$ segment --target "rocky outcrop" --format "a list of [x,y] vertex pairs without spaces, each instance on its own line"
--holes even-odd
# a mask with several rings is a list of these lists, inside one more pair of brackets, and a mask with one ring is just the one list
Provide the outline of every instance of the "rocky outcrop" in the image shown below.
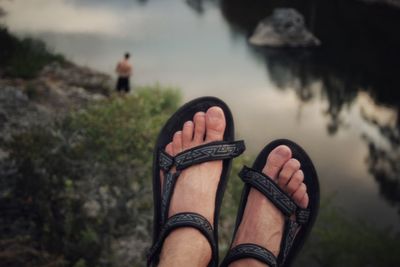
[[68,111],[82,108],[90,102],[104,99],[109,93],[111,78],[104,74],[82,67],[70,64],[51,63],[44,68],[38,77],[32,80],[12,79],[8,79],[4,78],[0,79],[0,141],[6,141],[14,134],[34,126],[49,124],[56,119],[64,116]]
[[274,10],[272,15],[266,18],[259,23],[249,40],[251,44],[260,46],[281,47],[307,47],[320,45],[320,41],[306,28],[303,17],[297,10],[290,8],[278,8]]
[[62,64],[55,62],[44,67],[40,74],[41,80],[48,80],[52,81],[61,82],[64,87],[78,87],[83,89],[89,93],[96,94],[109,95],[111,86],[111,81],[110,76],[91,69],[90,68],[78,66],[70,63]]
[[12,135],[19,131],[28,129],[34,125],[49,124],[52,120],[52,113],[47,109],[35,104],[29,100],[28,96],[24,92],[13,86],[0,86],[0,141],[6,141],[10,139]]

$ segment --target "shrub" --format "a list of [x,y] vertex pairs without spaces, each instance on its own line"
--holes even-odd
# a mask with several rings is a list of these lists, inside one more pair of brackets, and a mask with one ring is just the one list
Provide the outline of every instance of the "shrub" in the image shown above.
[[46,64],[54,61],[65,62],[65,60],[63,56],[57,54],[53,54],[43,42],[32,38],[23,38],[21,39],[13,35],[5,28],[0,26],[0,68],[5,76],[9,77],[26,78],[34,78]]
[[[153,145],[160,126],[176,108],[180,98],[179,94],[176,90],[149,87],[140,89],[136,94],[123,98],[113,97],[92,105],[85,109],[70,115],[64,120],[53,126],[32,129],[15,137],[4,147],[9,153],[5,175],[0,178],[0,182],[3,186],[0,197],[0,204],[10,211],[1,221],[1,239],[25,235],[29,236],[49,253],[56,255],[62,254],[68,266],[96,266],[101,262],[110,264],[117,259],[113,247],[119,238],[131,237],[132,246],[148,246],[152,215],[151,202],[151,169]],[[143,260],[142,250],[139,257],[133,258],[126,265],[141,264]]]

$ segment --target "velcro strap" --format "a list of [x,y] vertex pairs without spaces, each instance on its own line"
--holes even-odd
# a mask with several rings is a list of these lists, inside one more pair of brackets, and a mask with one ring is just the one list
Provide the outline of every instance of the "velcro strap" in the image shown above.
[[289,253],[296,235],[298,229],[300,225],[296,222],[290,219],[291,218],[286,218],[283,236],[281,243],[279,258],[278,260],[283,267],[283,265]]
[[174,162],[174,158],[162,150],[159,150],[159,158],[158,158],[160,169],[164,170],[164,171],[168,172],[172,166]]
[[240,259],[249,258],[253,258],[258,260],[266,264],[271,267],[277,267],[277,260],[275,256],[268,250],[258,245],[254,244],[241,244],[231,249],[220,266],[223,267],[227,267],[231,263]]
[[257,189],[259,191],[271,201],[284,215],[289,216],[293,214],[296,210],[297,206],[287,194],[282,190],[278,186],[272,179],[262,173],[252,169],[244,166],[242,170],[240,171],[239,175],[245,183],[246,183]]
[[243,153],[245,149],[244,141],[229,142],[225,141],[217,141],[198,146],[180,153],[174,157],[174,162],[177,170],[182,170],[193,165],[209,161],[220,160],[232,158],[236,157]]
[[212,225],[208,222],[206,218],[196,213],[191,213],[180,213],[176,214],[168,219],[162,229],[160,233],[159,238],[155,244],[150,249],[148,253],[147,262],[148,267],[154,260],[157,255],[157,258],[159,254],[166,237],[174,230],[178,228],[187,227],[191,227],[196,229],[200,231],[206,238],[209,242],[212,250],[212,258],[209,266],[217,266],[218,262],[215,262],[217,256],[216,243],[213,234],[213,229]]
[[303,225],[307,223],[309,219],[310,214],[310,210],[308,209],[304,209],[298,208],[296,211],[296,220],[299,224]]

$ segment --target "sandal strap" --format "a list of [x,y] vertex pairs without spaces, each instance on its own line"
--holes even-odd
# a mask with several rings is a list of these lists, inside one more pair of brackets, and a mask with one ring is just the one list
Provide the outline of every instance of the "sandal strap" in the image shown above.
[[309,220],[311,212],[310,209],[306,209],[300,208],[298,207],[296,211],[296,221],[301,225],[302,225],[306,224]]
[[174,230],[178,228],[187,227],[191,227],[196,229],[200,231],[206,238],[210,244],[212,252],[212,257],[209,266],[217,266],[218,262],[216,262],[217,257],[217,253],[216,244],[213,233],[213,228],[206,218],[199,214],[195,213],[186,212],[176,214],[169,218],[164,225],[160,233],[159,238],[155,244],[151,247],[148,253],[147,260],[148,267],[155,259],[158,263],[158,257],[163,244],[167,236]]
[[268,250],[258,245],[254,244],[241,244],[236,246],[230,250],[221,265],[221,267],[227,267],[231,263],[240,259],[248,258],[252,258],[260,261],[266,264],[271,267],[277,267],[277,260],[275,256]]
[[255,188],[259,191],[273,203],[285,216],[289,216],[293,214],[297,210],[297,206],[293,200],[281,189],[278,186],[272,179],[264,174],[257,171],[248,167],[244,166],[239,175],[244,182]]
[[[165,182],[163,189],[161,203],[161,208],[160,225],[163,225],[168,215],[168,209],[175,185],[176,181],[180,174],[180,171],[190,166],[208,161],[232,158],[240,155],[245,150],[245,146],[243,141],[230,142],[224,141],[218,141],[202,145],[185,151],[173,157],[172,157],[162,150],[159,151],[159,163],[160,169],[164,171]],[[177,170],[175,173],[170,172],[171,166],[175,166]]]
[[159,152],[158,163],[160,167],[160,169],[166,172],[167,172],[170,170],[174,163],[174,157],[173,157],[168,154],[163,150],[160,149]]
[[160,215],[161,213],[160,220],[160,225],[164,225],[165,222],[168,217],[169,207],[172,196],[175,186],[176,181],[178,177],[180,174],[180,172],[176,172],[174,173],[170,172],[166,173],[164,171],[164,178],[165,176],[164,182],[162,195],[161,200]]
[[282,238],[278,262],[282,265],[283,265],[292,247],[294,239],[295,239],[298,228],[299,230],[300,224],[295,221],[291,220],[290,218],[286,218],[285,223],[284,232]]
[[260,172],[256,170],[244,166],[240,172],[239,175],[244,182],[255,188],[259,191],[266,197],[286,216],[296,215],[296,221],[298,224],[303,225],[307,223],[309,219],[310,215],[310,210],[301,208],[274,182],[271,178]]
[[243,153],[245,149],[245,145],[243,140],[238,141],[234,141],[230,142],[226,141],[218,141],[212,142],[189,149],[182,152],[173,157],[172,157],[160,149],[159,154],[159,159],[158,159],[160,168],[165,171],[169,171],[172,166],[176,166],[176,170],[182,170],[196,164],[199,164],[204,162],[211,161],[229,159],[236,157]]
[[[286,260],[293,245],[297,231],[300,227],[308,222],[310,215],[310,210],[300,208],[271,178],[258,171],[244,166],[239,175],[245,183],[255,188],[271,201],[286,217],[285,222],[284,231],[280,248],[280,252],[278,258],[279,265],[282,266]],[[295,221],[290,218],[291,215],[295,215],[296,219]]]
[[245,149],[244,141],[235,141],[231,142],[225,141],[218,141],[209,143],[199,146],[193,148],[180,153],[175,156],[175,165],[177,170],[182,170],[196,164],[198,164],[209,161],[228,159],[236,157],[243,153]]

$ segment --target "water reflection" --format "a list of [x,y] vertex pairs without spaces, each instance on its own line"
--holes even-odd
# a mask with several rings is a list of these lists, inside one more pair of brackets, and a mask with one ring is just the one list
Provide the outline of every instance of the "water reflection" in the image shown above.
[[369,151],[369,156],[367,159],[369,166],[369,170],[373,175],[379,186],[380,192],[388,201],[390,203],[398,208],[398,212],[400,215],[400,179],[399,175],[400,171],[400,127],[399,114],[397,114],[397,121],[394,123],[383,122],[374,114],[363,112],[364,119],[379,130],[380,135],[384,137],[385,142],[376,142],[373,136],[365,134],[363,139],[368,143]]
[[185,2],[187,3],[189,7],[193,9],[196,13],[200,14],[200,15],[204,13],[204,1],[200,0],[186,0]]
[[116,0],[112,1],[104,0],[68,0],[68,3],[71,3],[79,7],[94,7],[105,6],[109,8],[116,9],[122,9],[131,8],[135,6],[135,3],[145,4],[150,0],[133,0],[135,1],[129,0]]
[[[246,36],[250,35],[258,21],[271,13],[274,8],[289,5],[299,10],[305,17],[307,23],[312,30],[322,41],[323,47],[310,50],[296,50],[284,49],[278,50],[254,48],[256,57],[264,57],[266,66],[277,86],[283,88],[293,84],[295,79],[299,79],[300,85],[300,90],[306,90],[299,96],[308,95],[308,85],[316,80],[322,80],[332,107],[329,111],[335,117],[343,104],[354,100],[355,92],[362,90],[368,91],[381,104],[390,105],[396,108],[398,104],[400,81],[397,77],[400,73],[400,63],[395,56],[400,43],[400,38],[394,25],[400,25],[400,10],[390,8],[371,6],[345,1],[298,1],[293,3],[289,1],[256,1],[249,5],[242,1],[222,1],[223,14],[235,30],[240,29]],[[284,75],[281,71],[289,72]],[[375,17],[380,19],[370,19]]]
[[218,5],[219,1],[220,0],[185,0],[185,2],[189,8],[190,8],[196,13],[199,15],[203,15],[206,11],[207,7],[209,4],[213,6],[214,7]]
[[299,100],[305,103],[319,96],[314,87],[315,83],[321,83],[321,92],[324,98],[328,100],[328,106],[325,111],[329,116],[327,131],[330,135],[334,135],[346,125],[341,118],[343,109],[354,104],[360,92],[366,92],[372,97],[377,107],[388,106],[393,114],[390,124],[381,123],[371,115],[362,112],[362,118],[371,125],[378,130],[380,138],[372,138],[369,132],[363,132],[363,138],[368,146],[369,154],[367,158],[368,169],[379,185],[381,195],[389,202],[400,207],[400,110],[399,106],[400,92],[400,63],[395,56],[400,45],[400,38],[394,25],[400,25],[400,10],[379,6],[369,6],[358,3],[346,1],[253,1],[251,5],[239,0],[234,1],[222,1],[223,14],[232,26],[232,30],[240,31],[246,36],[250,35],[258,21],[272,12],[273,8],[285,6],[294,7],[304,14],[307,22],[312,31],[322,40],[323,47],[310,50],[276,49],[261,48],[252,47],[255,57],[263,59],[267,70],[272,80],[280,90],[291,88],[295,90]]
[[[270,75],[272,80],[279,89],[284,90],[288,88],[295,90],[299,100],[302,102],[308,102],[322,94],[322,98],[327,99],[328,106],[323,112],[329,117],[326,126],[328,134],[332,135],[336,133],[340,127],[346,126],[341,117],[341,112],[344,107],[349,105],[356,99],[360,89],[359,85],[348,76],[341,74],[329,69],[329,65],[325,66],[319,65],[316,61],[314,51],[308,50],[278,49],[279,50],[265,48],[256,50],[261,53],[265,60],[267,70]],[[320,90],[315,90],[315,83],[320,85]]]

